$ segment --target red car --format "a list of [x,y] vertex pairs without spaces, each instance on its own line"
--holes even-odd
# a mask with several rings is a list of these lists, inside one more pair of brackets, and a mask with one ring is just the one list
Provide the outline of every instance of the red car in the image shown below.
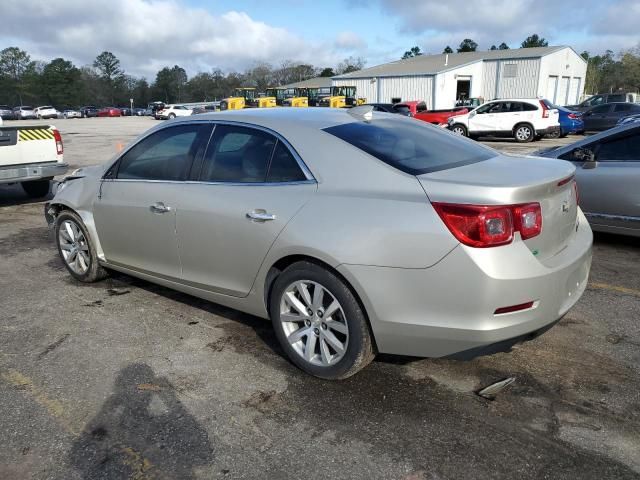
[[402,105],[408,107],[411,113],[411,116],[420,120],[437,125],[447,124],[448,117],[464,114],[469,112],[469,109],[465,107],[456,107],[451,109],[435,110],[428,111],[425,101],[406,101],[395,105],[397,106]]
[[121,110],[117,108],[113,107],[105,107],[101,109],[98,112],[97,116],[100,117],[120,117],[122,114]]

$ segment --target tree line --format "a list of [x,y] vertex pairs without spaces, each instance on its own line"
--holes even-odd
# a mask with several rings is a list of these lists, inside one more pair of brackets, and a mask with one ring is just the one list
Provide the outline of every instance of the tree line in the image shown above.
[[155,78],[151,83],[145,78],[126,73],[119,60],[113,53],[106,51],[99,54],[91,64],[79,67],[64,58],[55,58],[49,62],[33,61],[27,52],[17,47],[9,47],[0,51],[0,104],[35,106],[49,104],[61,109],[77,107],[82,105],[115,106],[128,106],[131,98],[136,106],[145,106],[152,101],[161,101],[169,103],[205,102],[227,97],[236,87],[254,87],[262,92],[268,87],[279,86],[320,76],[329,77],[362,69],[366,62],[360,57],[349,57],[332,67],[319,68],[309,64],[287,60],[277,66],[264,62],[255,64],[242,72],[231,71],[226,73],[217,67],[208,72],[200,72],[189,78],[185,69],[177,65],[164,67],[156,73]]
[[[633,48],[621,51],[617,54],[610,50],[601,55],[593,55],[584,50],[581,55],[587,62],[587,70],[585,82],[585,94],[593,94],[611,92],[622,90],[636,92],[640,91],[640,44]],[[549,42],[537,34],[532,34],[521,43],[520,48],[547,47]],[[457,48],[456,52],[473,52],[478,50],[478,44],[472,39],[467,38],[462,41]],[[415,46],[405,52],[402,59],[423,55],[420,47]],[[507,50],[511,48],[503,41],[499,46],[492,45],[489,50]],[[443,53],[454,53],[453,49],[448,45],[444,48]]]

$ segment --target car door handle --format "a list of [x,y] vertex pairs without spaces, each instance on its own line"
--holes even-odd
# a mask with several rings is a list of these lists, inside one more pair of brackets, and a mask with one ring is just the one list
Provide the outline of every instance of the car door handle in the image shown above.
[[150,211],[157,214],[161,214],[169,212],[173,209],[172,208],[168,206],[164,205],[164,203],[160,202],[156,202],[156,203],[152,205],[149,207]]
[[263,210],[255,210],[246,214],[247,218],[259,222],[271,221],[276,219],[276,215],[270,214]]

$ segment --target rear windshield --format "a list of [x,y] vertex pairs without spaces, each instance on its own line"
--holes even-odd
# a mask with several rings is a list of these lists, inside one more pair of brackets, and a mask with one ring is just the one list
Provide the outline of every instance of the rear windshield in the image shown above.
[[323,129],[327,132],[360,149],[386,163],[404,172],[416,175],[452,168],[482,161],[495,156],[495,152],[472,142],[419,121],[404,120],[399,119],[375,119],[370,122],[353,122]]
[[408,106],[404,105],[396,105],[392,108],[396,111],[400,113],[406,113],[410,112],[410,108]]

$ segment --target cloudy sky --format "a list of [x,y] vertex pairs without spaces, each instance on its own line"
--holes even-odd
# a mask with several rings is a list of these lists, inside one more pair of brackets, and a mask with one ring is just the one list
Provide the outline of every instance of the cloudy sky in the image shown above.
[[640,41],[637,24],[640,13],[640,1],[636,0],[272,0],[60,0],[2,0],[1,11],[0,47],[17,46],[28,51],[34,59],[45,60],[61,56],[81,65],[89,64],[103,49],[116,53],[128,73],[152,77],[162,66],[180,64],[191,74],[216,67],[226,71],[245,68],[257,62],[266,61],[276,64],[287,59],[308,62],[318,66],[332,66],[351,55],[364,57],[369,66],[399,58],[410,46],[419,45],[426,53],[440,53],[446,45],[457,46],[463,38],[473,38],[483,50],[504,41],[515,49],[528,34],[537,33],[546,38],[550,45],[570,45],[579,52],[585,49],[597,54],[609,49],[615,51],[636,46]]

